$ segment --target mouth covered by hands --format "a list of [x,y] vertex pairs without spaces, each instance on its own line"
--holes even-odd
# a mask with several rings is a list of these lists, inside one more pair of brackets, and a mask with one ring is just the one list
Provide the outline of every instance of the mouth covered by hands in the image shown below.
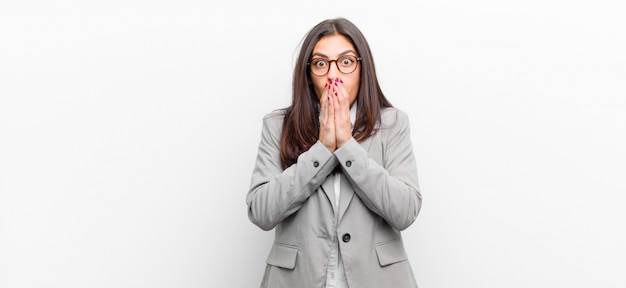
[[320,125],[319,140],[331,153],[343,146],[352,136],[352,126],[350,120],[350,103],[347,91],[341,78],[328,79],[330,80],[326,83],[324,91],[320,98]]

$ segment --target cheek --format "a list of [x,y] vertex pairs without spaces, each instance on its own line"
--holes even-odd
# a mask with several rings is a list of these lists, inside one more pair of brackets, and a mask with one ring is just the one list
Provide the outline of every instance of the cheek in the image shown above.
[[349,95],[351,103],[355,100],[358,94],[360,84],[358,76],[352,83],[349,88]]
[[325,88],[325,83],[326,85],[325,79],[312,79],[312,84],[314,88],[314,90],[318,99],[320,99],[321,96]]

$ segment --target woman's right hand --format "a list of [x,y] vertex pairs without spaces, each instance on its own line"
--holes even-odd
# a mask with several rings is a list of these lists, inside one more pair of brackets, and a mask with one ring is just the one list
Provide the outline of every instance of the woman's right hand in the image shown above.
[[336,140],[334,112],[334,101],[330,98],[331,94],[331,90],[330,79],[328,84],[327,82],[323,93],[320,98],[320,119],[319,140],[332,154],[336,149],[337,145]]

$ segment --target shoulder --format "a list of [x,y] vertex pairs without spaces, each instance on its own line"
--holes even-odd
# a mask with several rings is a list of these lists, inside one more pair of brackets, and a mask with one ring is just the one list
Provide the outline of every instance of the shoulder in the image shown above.
[[286,109],[282,108],[280,109],[276,109],[264,115],[263,120],[264,125],[277,126],[282,126],[286,111]]
[[275,136],[280,135],[286,110],[284,108],[280,109],[276,109],[264,115],[263,120],[263,130]]
[[380,128],[392,128],[395,126],[403,126],[408,125],[409,119],[407,114],[403,111],[397,108],[393,107],[386,107],[381,109],[380,116],[381,114],[381,119]]
[[273,119],[278,118],[282,119],[285,115],[286,111],[286,108],[277,108],[279,109],[275,109],[268,113],[264,115],[264,119]]

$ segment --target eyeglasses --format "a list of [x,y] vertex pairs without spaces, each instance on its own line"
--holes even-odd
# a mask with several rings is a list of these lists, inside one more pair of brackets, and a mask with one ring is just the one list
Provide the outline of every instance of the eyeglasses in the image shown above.
[[344,55],[335,60],[331,60],[323,58],[314,58],[306,65],[309,65],[311,73],[317,76],[323,76],[327,74],[330,68],[330,63],[335,62],[336,66],[341,73],[345,74],[349,74],[355,71],[357,67],[357,63],[363,58],[350,55]]

